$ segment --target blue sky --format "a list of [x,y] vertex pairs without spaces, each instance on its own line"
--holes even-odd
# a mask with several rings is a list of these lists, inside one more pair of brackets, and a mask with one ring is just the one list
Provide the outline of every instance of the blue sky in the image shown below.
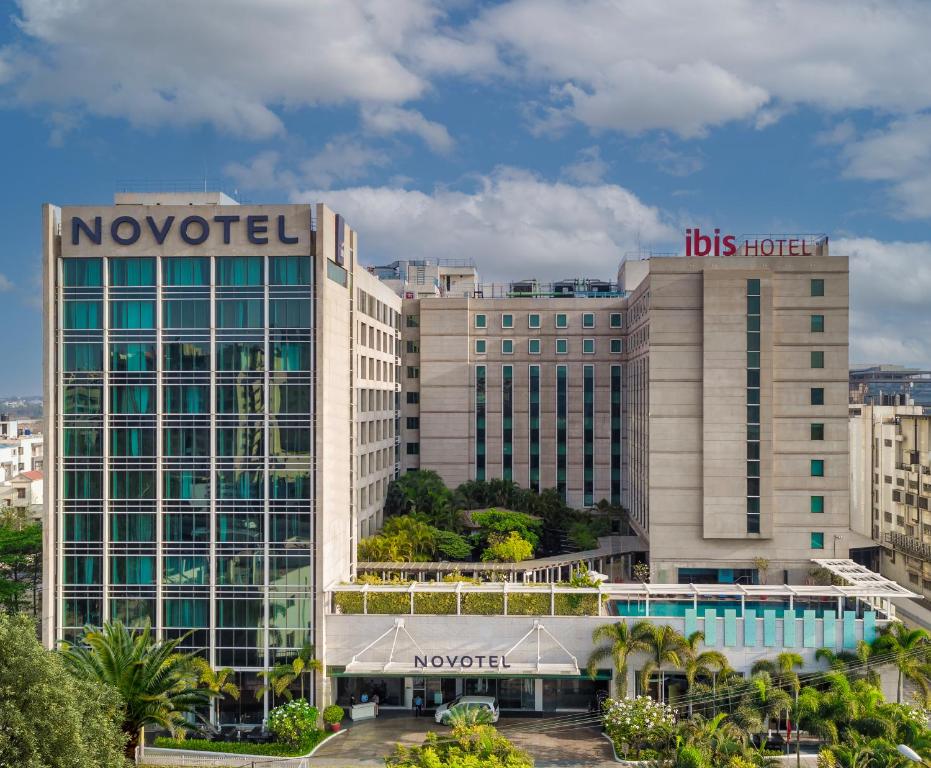
[[0,4],[0,142],[5,180],[0,193],[4,237],[0,251],[0,323],[7,329],[0,395],[40,390],[40,204],[107,203],[122,185],[202,180],[251,202],[324,201],[344,214],[360,234],[363,261],[380,262],[407,257],[473,258],[485,280],[614,275],[621,257],[635,249],[680,250],[683,228],[695,225],[737,232],[827,232],[835,252],[851,256],[851,359],[931,366],[931,76],[931,2],[691,0],[511,0],[475,3],[422,0],[212,0],[127,3],[122,0],[22,0]]

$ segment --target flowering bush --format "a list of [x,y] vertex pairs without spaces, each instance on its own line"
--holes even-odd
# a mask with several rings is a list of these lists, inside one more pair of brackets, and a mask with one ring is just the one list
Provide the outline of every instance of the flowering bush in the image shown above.
[[319,710],[303,699],[295,699],[272,710],[268,717],[268,728],[279,741],[294,746],[300,745],[309,736],[318,730],[317,725],[319,714]]
[[607,699],[604,703],[604,719],[605,729],[614,744],[616,750],[626,756],[631,755],[636,758],[642,749],[664,744],[670,737],[675,723],[675,712],[670,706],[659,703],[648,696],[639,696],[635,698]]

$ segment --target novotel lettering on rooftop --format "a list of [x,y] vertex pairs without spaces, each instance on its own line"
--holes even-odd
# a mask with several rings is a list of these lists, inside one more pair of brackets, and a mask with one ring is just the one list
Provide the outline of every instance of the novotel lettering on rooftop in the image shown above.
[[505,655],[434,655],[414,656],[414,668],[458,669],[463,668],[495,668],[508,669],[512,666],[507,663]]
[[102,216],[86,219],[76,216],[71,217],[71,245],[101,245],[105,234],[118,246],[129,246],[138,242],[144,233],[150,233],[157,244],[162,245],[172,232],[176,232],[182,241],[190,246],[204,244],[210,237],[212,228],[222,230],[223,244],[231,244],[233,227],[240,227],[244,231],[248,242],[255,245],[266,245],[273,236],[278,243],[293,245],[299,243],[299,236],[287,233],[285,215],[273,217],[265,214],[247,215],[243,216],[223,214],[208,218],[198,215],[191,215],[180,218],[173,215],[158,218],[148,215],[143,218],[127,215],[117,216],[104,228]]

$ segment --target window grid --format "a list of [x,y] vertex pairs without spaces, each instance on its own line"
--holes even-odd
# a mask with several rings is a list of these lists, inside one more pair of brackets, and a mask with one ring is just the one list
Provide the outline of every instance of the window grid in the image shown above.
[[747,304],[747,446],[747,498],[746,533],[751,534],[759,534],[761,529],[760,484],[760,442],[761,420],[760,413],[761,373],[760,362],[761,340],[760,324],[761,316],[761,284],[759,279],[748,279],[746,284]]

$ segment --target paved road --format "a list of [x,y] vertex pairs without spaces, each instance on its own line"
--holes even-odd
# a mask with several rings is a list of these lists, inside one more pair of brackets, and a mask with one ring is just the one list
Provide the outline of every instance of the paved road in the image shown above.
[[[610,746],[597,729],[573,724],[576,718],[502,718],[496,726],[517,745],[532,755],[538,768],[604,768],[615,765]],[[395,743],[414,745],[422,743],[427,732],[432,730],[442,735],[450,730],[435,724],[432,717],[416,718],[408,716],[394,716],[384,713],[379,719],[360,722],[349,727],[345,733],[325,742],[310,761],[311,768],[348,768],[352,766],[384,766],[384,756],[392,751]]]

